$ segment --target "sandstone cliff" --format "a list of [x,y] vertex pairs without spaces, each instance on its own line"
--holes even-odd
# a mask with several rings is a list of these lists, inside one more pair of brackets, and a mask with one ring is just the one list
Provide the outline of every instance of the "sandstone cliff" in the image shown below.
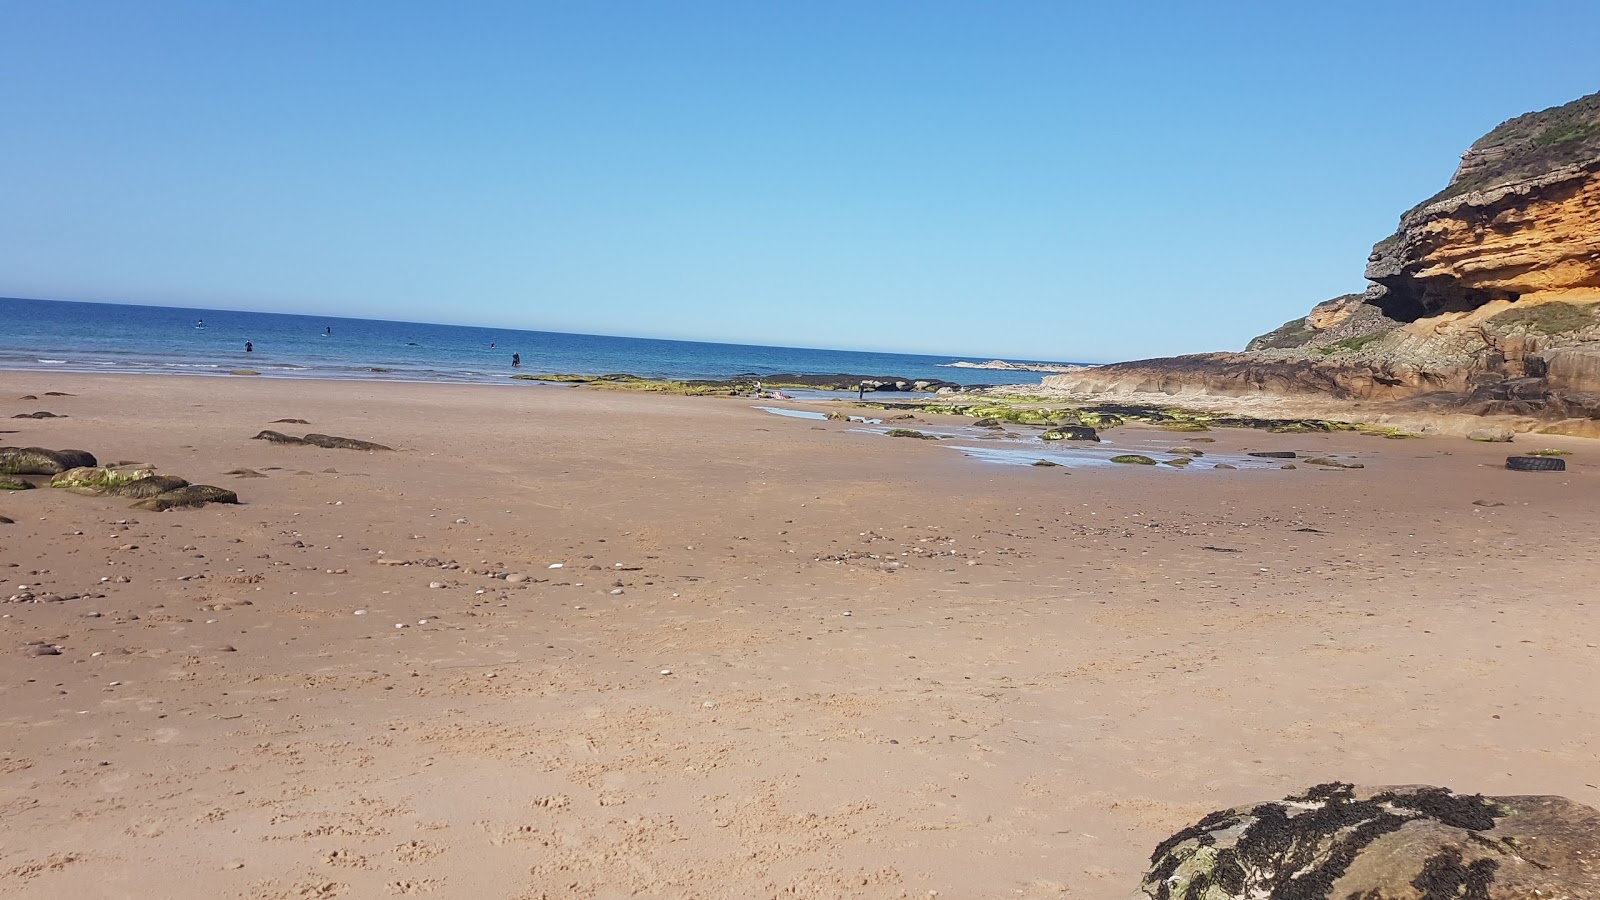
[[1310,313],[1252,341],[1245,351],[1123,363],[1045,378],[1046,387],[1073,393],[1203,394],[1216,397],[1291,396],[1405,403],[1417,407],[1520,416],[1547,429],[1600,436],[1600,92],[1565,105],[1506,121],[1471,146],[1445,190],[1402,215],[1397,232],[1375,245],[1366,268],[1369,290],[1320,303]]

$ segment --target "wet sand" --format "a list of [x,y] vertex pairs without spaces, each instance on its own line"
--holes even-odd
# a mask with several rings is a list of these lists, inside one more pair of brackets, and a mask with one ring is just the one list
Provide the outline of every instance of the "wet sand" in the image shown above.
[[[1600,443],[1522,436],[1515,445],[1213,430],[1207,454],[1289,449],[1359,460],[1366,468],[1173,472],[1165,468],[988,465],[934,443],[863,433],[857,424],[776,417],[741,399],[654,396],[530,385],[500,387],[0,373],[0,445],[76,448],[237,490],[244,505],[154,513],[49,488],[1,495],[0,601],[21,593],[86,596],[0,609],[0,897],[622,897],[1109,898],[1131,893],[1156,842],[1208,811],[1329,781],[1432,783],[1493,794],[1552,793],[1600,805],[1600,604],[1593,536],[1600,527]],[[250,441],[263,428],[351,436],[398,448],[383,454]],[[1573,450],[1564,475],[1505,472],[1506,453],[1540,445]],[[1118,441],[1182,443],[1189,436],[1118,428]],[[60,646],[59,656],[33,656],[27,641]],[[42,409],[68,418],[10,419]]]

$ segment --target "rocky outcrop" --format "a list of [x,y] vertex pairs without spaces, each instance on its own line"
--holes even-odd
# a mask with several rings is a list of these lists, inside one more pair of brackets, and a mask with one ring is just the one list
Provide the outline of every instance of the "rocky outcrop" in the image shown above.
[[1316,786],[1301,795],[1214,812],[1158,845],[1135,900],[1241,900],[1270,897],[1303,900],[1439,900],[1464,897],[1479,900],[1532,900],[1539,897],[1600,898],[1600,811],[1557,796],[1488,797],[1456,794],[1444,788],[1420,786],[1361,788],[1337,783]]
[[1045,377],[1045,388],[1073,394],[1146,393],[1218,397],[1294,397],[1409,404],[1411,408],[1523,417],[1524,425],[1580,434],[1600,433],[1600,409],[1600,93],[1566,105],[1509,120],[1472,145],[1446,189],[1403,215],[1396,233],[1375,245],[1364,274],[1372,283],[1367,291],[1319,303],[1309,314],[1251,341],[1244,353],[1217,353],[1115,364]]

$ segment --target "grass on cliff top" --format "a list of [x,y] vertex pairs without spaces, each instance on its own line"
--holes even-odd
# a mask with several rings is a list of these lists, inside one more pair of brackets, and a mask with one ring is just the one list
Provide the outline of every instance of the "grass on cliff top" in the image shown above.
[[1469,152],[1499,149],[1505,154],[1424,201],[1407,214],[1430,204],[1471,192],[1540,176],[1565,165],[1584,162],[1600,157],[1600,91],[1560,106],[1525,114],[1504,122],[1475,142]]
[[1530,331],[1550,335],[1582,330],[1596,325],[1595,308],[1591,306],[1580,306],[1560,301],[1553,301],[1524,307],[1514,307],[1490,318],[1486,324],[1503,329],[1523,327]]

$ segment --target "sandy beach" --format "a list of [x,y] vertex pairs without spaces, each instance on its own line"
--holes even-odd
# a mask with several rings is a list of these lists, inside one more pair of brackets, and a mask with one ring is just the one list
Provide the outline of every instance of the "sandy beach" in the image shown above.
[[[109,377],[0,372],[0,445],[79,449],[235,490],[243,503],[157,513],[129,509],[127,501],[45,489],[1,493],[0,597],[77,596],[60,602],[0,602],[0,896],[36,898],[614,898],[1121,898],[1133,892],[1155,843],[1209,811],[1326,782],[1427,783],[1492,794],[1556,794],[1600,805],[1600,593],[1594,585],[1594,535],[1600,531],[1600,445],[1572,438],[1520,436],[1516,445],[1216,429],[1205,452],[1292,450],[1358,459],[1365,468],[1214,471],[988,465],[936,445],[760,412],[750,399],[660,396],[531,385],[501,387],[223,378]],[[262,428],[358,437],[396,448],[374,453],[251,441]],[[1566,473],[1506,472],[1506,453],[1540,446],[1571,450]],[[11,419],[42,409],[66,418]]]

